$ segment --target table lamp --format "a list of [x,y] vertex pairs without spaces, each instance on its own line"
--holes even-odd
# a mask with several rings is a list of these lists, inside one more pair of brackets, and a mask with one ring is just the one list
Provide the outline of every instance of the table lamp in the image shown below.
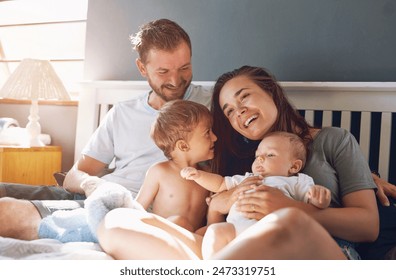
[[41,127],[39,122],[38,107],[38,100],[70,100],[70,97],[60,79],[55,72],[53,68],[48,60],[24,59],[10,76],[5,83],[0,91],[0,97],[14,99],[18,99],[31,100],[30,114],[28,118],[29,121],[26,127],[29,137],[29,143],[30,147],[45,146],[39,138],[41,131]]

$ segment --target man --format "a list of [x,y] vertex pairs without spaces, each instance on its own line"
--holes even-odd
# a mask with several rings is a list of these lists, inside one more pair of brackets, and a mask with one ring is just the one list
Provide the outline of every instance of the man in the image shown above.
[[[42,218],[60,209],[73,209],[83,206],[82,200],[70,200],[78,198],[75,194],[81,194],[80,198],[84,198],[84,192],[76,182],[81,181],[81,176],[96,176],[122,185],[136,195],[143,181],[146,170],[154,163],[165,159],[162,153],[150,138],[149,130],[159,110],[166,102],[177,99],[187,99],[201,103],[209,107],[211,93],[198,86],[191,85],[192,77],[192,67],[191,60],[192,50],[189,35],[176,23],[166,19],[159,19],[146,24],[130,39],[139,55],[136,64],[142,76],[146,78],[152,90],[140,99],[122,102],[110,110],[104,121],[95,132],[82,152],[82,156],[68,173],[64,182],[63,189],[57,188],[12,186],[0,185],[0,194],[5,197],[0,199],[0,236],[29,240],[38,239],[38,226]],[[108,166],[115,157],[116,163],[114,172],[105,175]],[[9,197],[23,198],[32,200],[20,200]],[[38,198],[52,200],[33,200]]]

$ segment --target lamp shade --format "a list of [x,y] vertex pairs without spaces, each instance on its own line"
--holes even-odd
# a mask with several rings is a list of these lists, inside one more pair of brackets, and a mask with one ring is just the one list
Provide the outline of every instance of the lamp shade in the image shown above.
[[45,60],[29,59],[24,59],[6,81],[0,92],[0,97],[15,99],[24,99],[31,100],[30,114],[28,118],[29,122],[26,126],[26,131],[29,133],[24,145],[31,147],[40,146],[45,146],[39,138],[41,131],[41,126],[39,122],[38,105],[38,100],[70,100],[70,97],[62,83],[52,67],[49,61]]
[[0,96],[4,98],[18,99],[37,100],[43,99],[46,100],[70,100],[70,97],[61,81],[55,72],[49,61],[45,60],[29,59],[24,59],[6,81],[0,92]]

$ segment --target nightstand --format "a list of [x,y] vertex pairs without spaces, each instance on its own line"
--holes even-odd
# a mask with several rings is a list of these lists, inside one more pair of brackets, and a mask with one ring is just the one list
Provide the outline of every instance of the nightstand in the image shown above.
[[0,146],[0,182],[18,183],[34,185],[55,185],[56,182],[53,176],[53,173],[61,171],[62,149],[58,146],[31,147],[29,148]]

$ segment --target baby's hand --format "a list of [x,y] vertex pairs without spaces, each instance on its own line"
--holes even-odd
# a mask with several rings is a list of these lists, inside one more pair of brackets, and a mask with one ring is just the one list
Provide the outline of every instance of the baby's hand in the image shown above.
[[181,177],[188,180],[194,180],[198,178],[199,178],[199,172],[196,168],[192,167],[184,167],[180,172]]
[[331,194],[330,190],[322,186],[318,185],[314,185],[309,191],[307,195],[308,195],[308,201],[315,206],[322,209],[326,208],[330,205],[331,199]]

